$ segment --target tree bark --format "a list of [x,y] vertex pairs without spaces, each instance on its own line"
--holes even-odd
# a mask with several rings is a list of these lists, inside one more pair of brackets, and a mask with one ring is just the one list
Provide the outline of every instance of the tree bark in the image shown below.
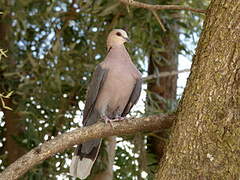
[[106,162],[106,166],[107,166],[105,170],[95,175],[93,179],[91,180],[113,180],[113,169],[115,154],[116,150],[115,152],[116,140],[116,136],[110,136],[112,137],[107,137],[105,141],[104,141],[106,146],[107,158],[105,162],[104,163]]
[[[162,40],[165,51],[160,53],[155,52],[152,49],[149,59],[148,73],[149,75],[165,72],[170,72],[177,71],[178,63],[178,55],[177,51],[178,43],[177,26],[173,25],[168,31],[163,34]],[[158,106],[158,110],[165,113],[173,109],[171,106],[176,103],[177,78],[177,77],[177,73],[176,75],[161,77],[153,81],[148,82],[148,90],[152,93],[147,95],[152,97],[153,101],[157,102]],[[155,135],[159,137],[151,136],[148,137],[149,151],[157,156],[158,162],[163,155],[165,145],[165,141],[161,140],[169,136],[164,132],[159,132]],[[148,100],[149,107],[152,103]],[[161,100],[155,96],[161,97],[163,99]]]
[[[15,137],[19,136],[23,133],[24,129],[24,127],[22,123],[21,124],[21,119],[19,113],[5,109],[0,106],[1,107],[3,112],[4,112],[4,118],[6,130],[4,133],[5,138],[6,136],[6,141],[4,147],[4,151],[8,151],[7,160],[7,165],[13,163],[16,159],[20,157],[25,153],[25,149],[18,144],[14,138]],[[0,18],[0,48],[6,49],[11,52],[11,44],[10,40],[11,28],[9,23],[12,22],[8,19],[10,19],[10,15],[6,15],[4,19]],[[0,88],[0,92],[4,93],[8,91],[9,89],[12,90],[7,83],[8,81],[4,76],[4,72],[0,72],[0,77],[2,82]],[[8,57],[3,59],[2,61],[6,61],[8,64],[9,69],[15,69],[16,61],[11,57],[11,53],[8,53]],[[14,110],[16,106],[13,102],[13,97],[10,98],[5,100],[6,106],[10,107]],[[9,22],[8,24],[7,22],[7,18]]]
[[[172,33],[166,33],[163,37],[162,41],[164,42],[164,47],[165,51],[160,53],[156,55],[156,52],[151,51],[153,52],[150,54],[149,61],[148,73],[151,77],[152,74],[157,74],[157,72],[168,72],[177,71],[178,61],[177,46],[178,48],[178,40],[173,35],[177,36],[176,27],[172,27],[171,32]],[[148,90],[160,96],[164,99],[168,101],[175,101],[176,97],[177,81],[177,74],[171,76],[161,77],[152,82],[148,83]],[[157,100],[160,110],[164,112],[168,111],[169,107],[167,102],[163,100],[161,101]],[[156,56],[160,59],[155,59]],[[152,56],[154,52],[155,56]]]
[[193,59],[192,72],[186,86],[183,98],[177,112],[177,122],[174,128],[172,136],[165,155],[157,175],[157,179],[169,180],[176,179],[186,180],[193,179],[205,180],[224,179],[239,179],[240,175],[240,159],[239,161],[240,152],[240,83],[240,0],[234,0],[225,1],[221,0],[212,0],[208,9],[203,29],[196,52],[196,56]]

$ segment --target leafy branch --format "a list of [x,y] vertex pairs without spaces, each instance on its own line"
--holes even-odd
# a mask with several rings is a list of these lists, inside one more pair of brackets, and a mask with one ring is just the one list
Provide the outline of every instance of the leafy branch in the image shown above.
[[129,6],[132,6],[136,8],[142,8],[147,9],[152,12],[154,16],[160,25],[160,26],[165,33],[166,29],[163,24],[160,17],[158,15],[156,11],[159,10],[184,10],[191,11],[197,13],[201,13],[205,14],[206,12],[206,10],[202,9],[198,9],[185,6],[179,5],[154,5],[140,2],[133,0],[118,0],[121,2],[127,5],[128,12],[129,10]]
[[186,10],[198,13],[206,13],[206,10],[193,8],[185,6],[179,5],[154,5],[140,2],[132,0],[118,0],[121,2],[128,5],[138,8],[144,8],[152,11],[155,10]]

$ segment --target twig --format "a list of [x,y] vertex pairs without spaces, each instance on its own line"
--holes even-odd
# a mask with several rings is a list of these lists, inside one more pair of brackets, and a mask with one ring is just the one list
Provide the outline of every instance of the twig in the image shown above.
[[125,4],[139,8],[143,8],[151,10],[186,10],[198,13],[206,13],[206,10],[193,8],[180,5],[153,5],[145,3],[135,1],[131,0],[118,0],[121,2]]
[[6,52],[9,50],[6,50],[0,49],[0,61],[1,61],[2,56],[6,58],[7,57]]
[[81,128],[59,135],[53,139],[46,142],[33,149],[26,154],[21,157],[5,169],[0,175],[0,180],[13,180],[17,179],[27,172],[30,169],[36,165],[41,163],[44,160],[50,157],[59,152],[61,152],[68,148],[72,147],[73,145],[78,144],[93,139],[100,138],[117,135],[134,134],[141,131],[150,131],[162,129],[169,128],[171,127],[176,117],[174,113],[171,115],[158,115],[140,118],[132,119],[128,119],[117,122],[113,122],[111,128],[111,125],[100,122],[91,126]]
[[164,32],[166,32],[166,29],[163,24],[160,18],[155,10],[151,10],[151,11],[160,25]]
[[13,93],[13,91],[11,91],[6,95],[2,95],[4,94],[0,93],[0,100],[3,108],[8,110],[12,110],[13,109],[7,106],[6,105],[4,101],[4,99],[9,99],[10,97]]
[[184,70],[177,71],[163,72],[156,74],[150,75],[146,77],[141,78],[143,79],[141,80],[146,81],[153,79],[163,77],[171,76],[186,72],[190,72],[190,69],[182,69]]

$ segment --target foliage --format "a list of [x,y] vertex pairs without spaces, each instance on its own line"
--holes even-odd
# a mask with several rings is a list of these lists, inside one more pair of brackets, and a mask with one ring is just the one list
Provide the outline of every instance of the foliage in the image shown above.
[[[14,1],[14,5],[0,0],[0,7],[4,7],[2,22],[10,24],[11,28],[8,34],[9,49],[8,54],[12,61],[0,61],[0,79],[1,81],[0,92],[7,92],[13,89],[15,93],[14,100],[16,107],[15,112],[21,113],[21,123],[25,129],[24,135],[15,138],[19,145],[29,150],[42,142],[52,138],[58,134],[68,131],[79,126],[79,121],[82,115],[82,105],[85,99],[86,87],[96,64],[103,60],[106,53],[105,43],[105,39],[109,31],[114,28],[124,28],[128,31],[133,43],[126,45],[134,61],[142,72],[146,72],[146,57],[152,49],[159,51],[164,51],[162,36],[163,32],[161,28],[151,12],[144,9],[134,9],[130,7],[129,13],[126,7],[117,1],[113,1],[101,0],[97,1],[53,0],[36,0]],[[56,179],[57,174],[67,174],[69,166],[65,163],[71,158],[73,149],[69,149],[68,151],[61,153],[46,161],[26,174],[24,179]],[[160,15],[167,29],[170,30],[170,24],[179,24],[181,27],[181,33],[187,37],[192,33],[199,30],[199,22],[203,19],[188,12],[181,12],[181,17],[177,18],[171,18],[175,11],[160,11]],[[124,178],[134,179],[137,175],[138,157],[132,157],[126,149],[118,146],[117,151],[116,165],[122,167],[115,172],[116,179],[126,179]],[[194,4],[187,1],[181,1],[182,4],[189,4],[194,7],[203,7],[200,2]],[[175,1],[157,1],[152,0],[153,4],[175,3]],[[1,123],[0,133],[2,137],[5,130],[4,123]],[[188,52],[186,46],[181,43],[181,48]],[[128,169],[132,170],[130,174],[126,174]],[[1,169],[4,168],[2,162]],[[6,156],[2,154],[1,158]],[[3,118],[0,122],[4,122]],[[128,139],[131,143],[132,139]],[[5,152],[2,148],[1,152]]]
[[[13,93],[13,91],[10,91],[9,93],[5,95],[2,93],[0,93],[0,99],[2,107],[3,108],[8,110],[12,110],[13,109],[7,106],[6,105],[4,101],[4,99],[9,99],[10,97]],[[6,58],[8,56],[6,54],[7,50],[0,49],[0,62],[3,56],[4,57]],[[0,14],[2,14],[1,11]]]

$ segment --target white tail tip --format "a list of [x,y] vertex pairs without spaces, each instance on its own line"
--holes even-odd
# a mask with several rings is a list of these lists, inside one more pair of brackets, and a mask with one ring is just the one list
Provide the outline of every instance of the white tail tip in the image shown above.
[[81,178],[79,179],[84,179],[88,177],[90,175],[91,169],[93,165],[94,161],[90,159],[86,158],[83,158],[80,160],[79,156],[73,156],[72,161],[70,167],[70,175],[76,177]]

